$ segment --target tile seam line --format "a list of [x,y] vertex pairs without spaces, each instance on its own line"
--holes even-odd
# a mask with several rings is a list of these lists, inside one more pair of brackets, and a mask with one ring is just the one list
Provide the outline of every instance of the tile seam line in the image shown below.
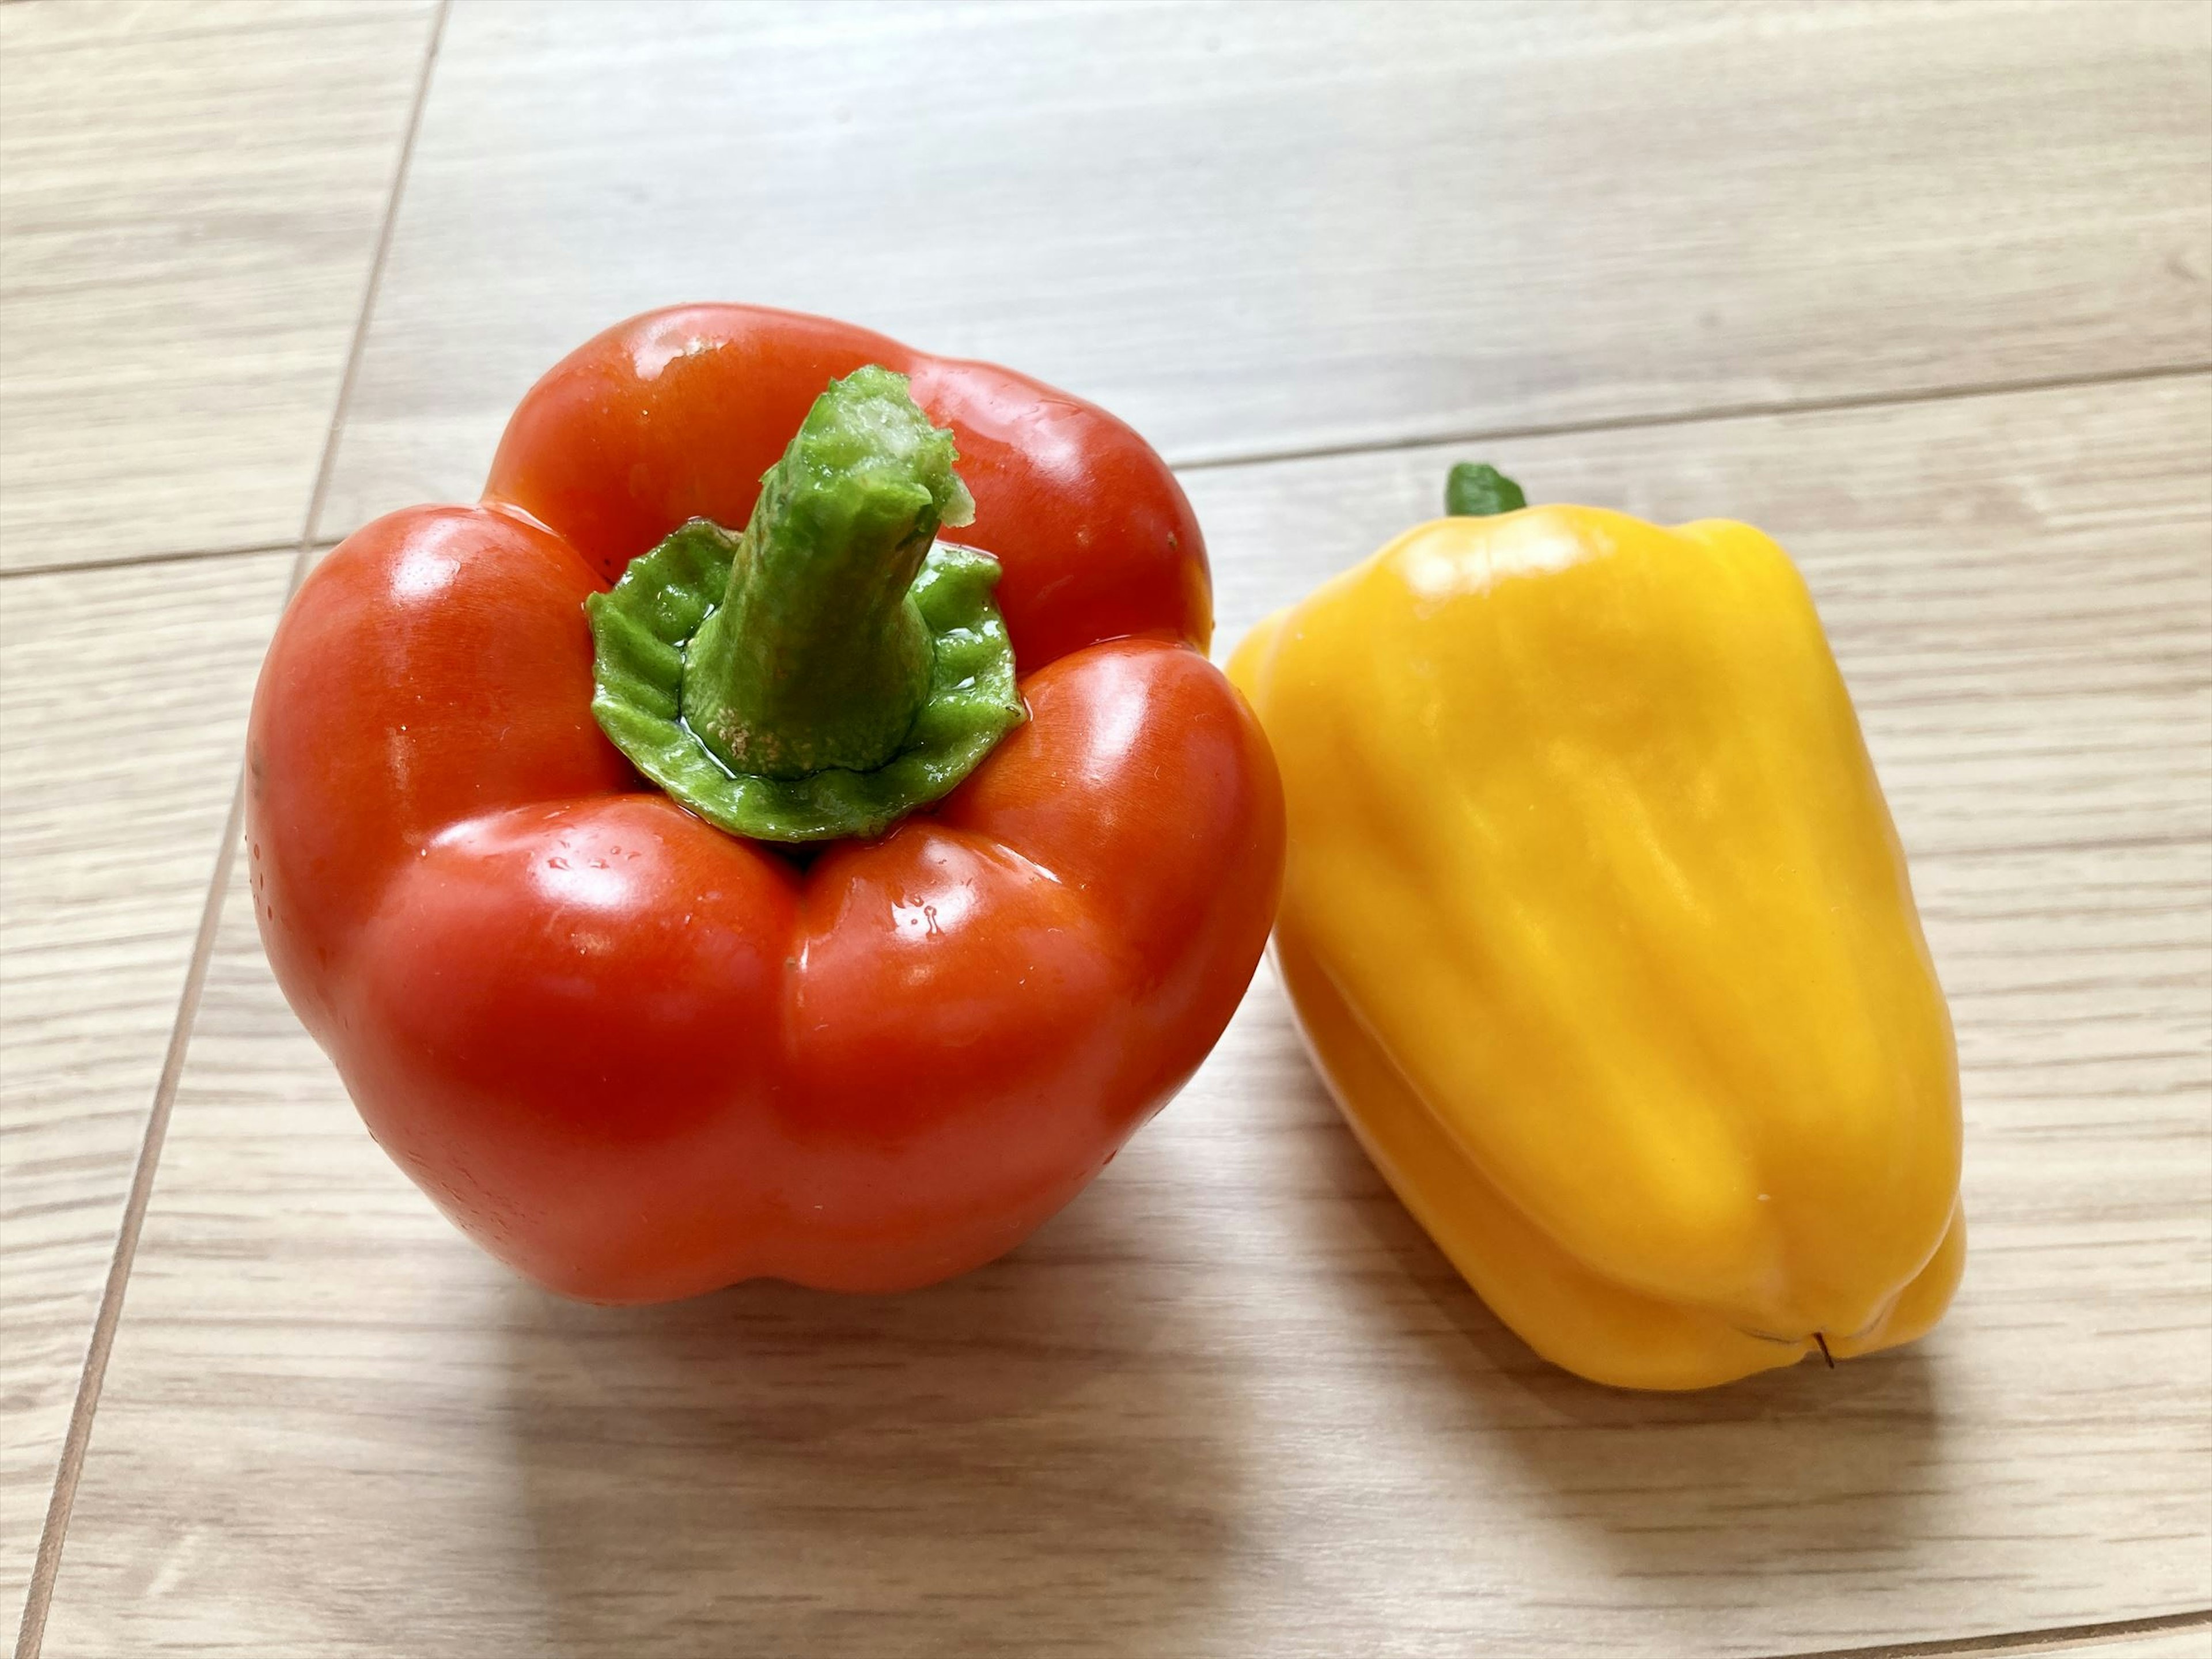
[[[296,538],[278,541],[173,550],[130,556],[122,558],[57,562],[13,567],[0,570],[0,585],[25,578],[78,573],[90,573],[283,553],[296,554],[301,544]],[[320,547],[332,544],[317,540],[312,545]]]
[[[180,1077],[211,961],[213,942],[227,894],[243,820],[245,767],[240,763],[161,1071],[158,1076],[60,1454],[37,1549],[15,1646],[15,1659],[40,1659],[61,1555],[131,1270]],[[317,544],[313,532],[327,490],[344,421],[350,404],[452,2],[439,0],[430,22],[349,348],[287,585],[287,599],[297,588]]]
[[[2052,391],[2178,380],[2212,374],[2212,360],[2068,375],[1975,383],[1917,390],[1845,393],[1829,398],[1697,406],[1642,414],[1593,416],[1584,420],[1515,425],[1212,455],[1170,462],[1177,473],[1214,471],[1443,447],[1608,433],[1992,398]],[[0,586],[14,580],[77,571],[120,569],[239,556],[297,550],[299,541],[286,541],[173,549],[112,559],[62,560],[0,568]],[[336,545],[342,537],[325,533],[311,520],[308,543],[317,549]],[[328,491],[328,456],[316,480],[317,520]]]
[[1842,393],[1832,396],[1713,405],[1562,421],[1526,423],[1213,455],[1170,460],[1170,469],[1178,473],[1219,471],[1458,445],[1589,434],[1969,401],[2045,392],[2160,382],[2212,375],[2212,359],[2088,373],[1959,384],[1896,391]]
[[2119,1642],[2133,1638],[2197,1628],[2212,1628],[2212,1607],[2178,1613],[1954,1638],[1924,1639],[1774,1655],[1773,1659],[1975,1659],[1978,1655],[2032,1654],[2059,1644]]

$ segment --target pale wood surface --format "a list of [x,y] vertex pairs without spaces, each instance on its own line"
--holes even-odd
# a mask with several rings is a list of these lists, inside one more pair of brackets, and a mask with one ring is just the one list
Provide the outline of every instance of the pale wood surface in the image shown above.
[[2212,1659],[2212,1620],[2193,1627],[2105,1640],[2093,1639],[2025,1650],[2029,1655],[2057,1654],[2078,1656],[2080,1659]]
[[23,1592],[232,792],[246,691],[280,605],[290,551],[106,573],[67,566],[295,539],[301,534],[433,15],[428,0],[392,4],[19,4],[0,7],[0,1615],[12,1623]]
[[20,1607],[63,1437],[234,788],[247,690],[279,607],[292,556],[287,553],[10,578],[0,590],[0,1610]]
[[39,2],[0,9],[0,570],[292,542],[299,538],[369,270],[431,21],[429,0],[338,7],[77,6]]
[[916,7],[893,13],[660,6],[649,29],[622,6],[459,7],[449,26],[322,532],[335,536],[396,505],[474,494],[507,411],[545,366],[609,322],[656,304],[732,296],[854,319],[939,351],[1001,360],[1106,403],[1176,459],[1773,400],[1842,397],[2212,360],[2212,192],[2204,189],[2205,110],[2212,105],[2212,8],[2124,0],[2093,4],[1570,5],[1176,8]]
[[[1202,1077],[1071,1212],[1000,1267],[908,1302],[847,1302],[759,1286],[657,1312],[595,1313],[513,1285],[454,1236],[377,1153],[269,981],[242,902],[229,899],[55,1594],[50,1654],[1156,1654],[1770,1653],[1984,1636],[2212,1607],[2212,6],[2171,3],[1165,9],[492,6],[464,0],[450,14],[320,524],[331,534],[410,499],[471,495],[514,397],[585,334],[649,303],[727,296],[850,315],[935,349],[998,356],[1108,402],[1184,462],[1370,443],[1381,451],[1187,471],[1214,552],[1224,648],[1253,618],[1433,508],[1449,434],[1811,401],[1877,405],[1484,443],[1540,496],[1762,521],[1802,558],[1822,603],[1907,840],[1966,1063],[1974,1258],[1954,1316],[1916,1352],[1680,1401],[1606,1395],[1544,1370],[1486,1315],[1382,1188],[1311,1082],[1267,970]],[[217,551],[298,535],[434,20],[425,3],[0,4],[0,566]],[[97,628],[6,659],[0,1134],[1,1588],[15,1603],[232,779],[245,690],[286,557],[0,580],[8,635],[30,596],[72,595]],[[152,688],[161,754],[83,756],[60,715]],[[1944,388],[2146,375],[2131,382],[1928,400]],[[2080,1650],[2202,1654],[2199,1630]]]
[[[0,8],[0,50],[9,52],[85,46],[143,46],[216,35],[237,38],[241,32],[356,24],[368,19],[387,19],[394,14],[426,13],[433,0],[66,0],[66,3],[48,3],[46,0],[7,0]],[[258,39],[246,48],[261,55]],[[277,54],[292,52],[290,46],[279,46]]]
[[[1611,1395],[1548,1370],[1500,1330],[1388,1196],[1316,1087],[1266,975],[1201,1077],[1071,1211],[1006,1263],[908,1301],[848,1301],[761,1286],[656,1311],[568,1307],[511,1282],[450,1231],[373,1147],[268,981],[245,903],[229,903],[62,1571],[47,1652],[62,1659],[127,1651],[466,1654],[1157,1654],[1764,1653],[2081,1623],[2212,1604],[2212,1136],[2206,1010],[2212,995],[2212,380],[2177,380],[1519,441],[1495,451],[1541,494],[1604,497],[1675,517],[1721,506],[1778,528],[1814,582],[1886,773],[1962,1035],[1975,1255],[1957,1309],[1918,1349],[1686,1399]],[[1432,498],[1442,453],[1338,458],[1194,474],[1233,623],[1299,592]]]

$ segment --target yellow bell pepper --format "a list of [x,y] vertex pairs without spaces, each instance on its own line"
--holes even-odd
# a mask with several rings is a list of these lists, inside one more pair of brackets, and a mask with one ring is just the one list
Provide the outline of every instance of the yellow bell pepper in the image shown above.
[[1455,468],[1449,517],[1418,526],[1252,632],[1230,668],[1273,740],[1285,789],[1291,842],[1275,958],[1316,1059],[1358,1138],[1412,1212],[1489,1306],[1540,1354],[1596,1382],[1651,1389],[1706,1387],[1822,1352],[1840,1358],[1914,1340],[1942,1316],[1964,1264],[1958,1074],[1949,1016],[1923,940],[1903,856],[1850,702],[1804,583],[1777,544],[1748,526],[1713,520],[1662,529],[1609,510],[1519,505],[1519,490],[1486,469]]

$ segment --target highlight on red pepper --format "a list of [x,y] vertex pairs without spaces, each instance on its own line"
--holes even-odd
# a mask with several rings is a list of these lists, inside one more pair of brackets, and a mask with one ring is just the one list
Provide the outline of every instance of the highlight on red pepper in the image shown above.
[[930,357],[848,325],[751,307],[702,305],[647,314],[599,335],[544,376],[512,417],[479,505],[405,508],[362,528],[301,585],[264,662],[248,733],[247,833],[257,919],[277,981],[390,1155],[455,1222],[502,1261],[557,1291],[610,1303],[668,1299],[763,1275],[850,1291],[927,1285],[1002,1255],[1073,1197],[1204,1059],[1237,1006],[1267,938],[1283,867],[1283,807],[1273,758],[1252,715],[1207,658],[1211,587],[1197,524],[1164,462],[1105,411],[1000,368]]

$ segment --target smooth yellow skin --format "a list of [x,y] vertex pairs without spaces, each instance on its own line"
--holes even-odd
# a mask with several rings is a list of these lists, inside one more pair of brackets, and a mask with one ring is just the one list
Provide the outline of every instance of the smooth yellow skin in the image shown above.
[[1699,1388],[1799,1361],[1824,1340],[1838,1359],[1913,1340],[1941,1317],[1963,1266],[1957,1066],[1948,1013],[1923,941],[1903,857],[1845,690],[1802,580],[1778,545],[1748,526],[1708,521],[1667,530],[1601,509],[1547,507],[1425,524],[1253,631],[1230,666],[1273,743],[1289,807],[1289,854],[1276,959],[1317,1060],[1354,1130],[1405,1202],[1492,1309],[1546,1358],[1596,1382],[1647,1389]]

